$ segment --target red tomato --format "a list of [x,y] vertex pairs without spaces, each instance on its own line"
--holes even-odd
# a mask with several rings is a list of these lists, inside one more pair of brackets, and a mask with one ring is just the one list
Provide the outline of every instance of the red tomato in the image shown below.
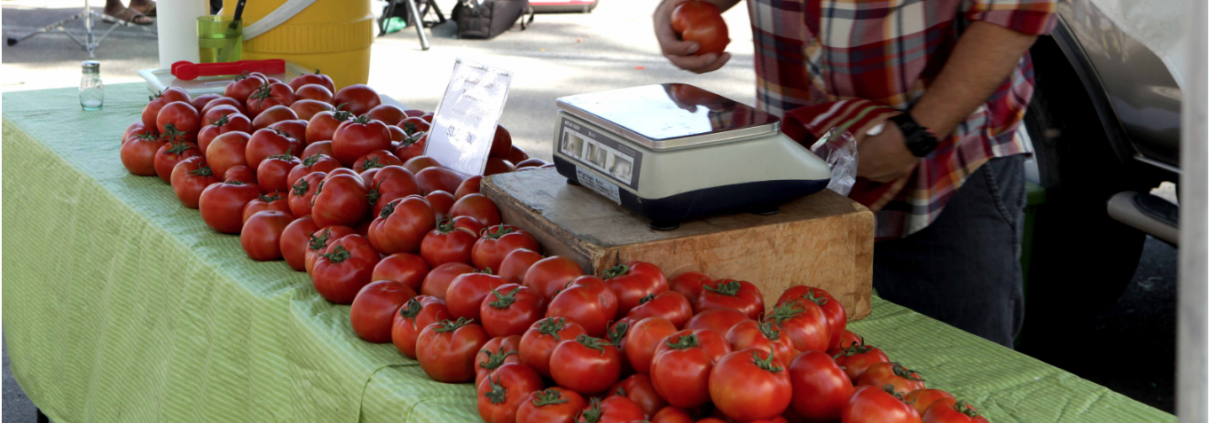
[[379,120],[388,125],[396,126],[403,122],[407,117],[403,110],[396,106],[388,104],[381,104],[368,111],[368,114],[371,119]]
[[700,46],[694,55],[703,55],[709,53],[721,54],[729,43],[728,29],[716,5],[705,1],[690,1],[678,5],[673,11],[671,18],[672,27],[682,40],[696,43]]
[[173,101],[180,101],[178,100],[172,100],[163,96],[163,92],[150,97],[149,102],[143,109],[141,115],[141,120],[146,128],[156,128],[156,121],[159,112],[163,107],[165,105]]
[[491,291],[506,283],[497,276],[486,273],[467,273],[458,276],[450,283],[445,296],[447,307],[453,317],[458,318],[465,318],[475,321],[480,321],[479,310],[484,299],[491,295]]
[[433,297],[421,295],[408,300],[393,317],[391,336],[392,342],[401,353],[412,359],[417,359],[416,342],[419,334],[425,327],[441,321],[450,319],[443,300]]
[[122,136],[121,143],[123,144],[132,139],[146,134],[151,133],[154,135],[148,135],[147,138],[153,137],[157,139],[160,138],[158,133],[156,133],[155,128],[147,129],[141,121],[132,124],[125,130]]
[[184,159],[174,167],[170,180],[175,194],[185,207],[193,209],[198,208],[199,199],[202,192],[208,185],[221,182],[206,163],[203,157],[198,156]]
[[296,91],[301,87],[312,84],[322,87],[331,92],[335,90],[334,84],[332,80],[329,76],[319,73],[318,68],[314,74],[304,74],[296,77],[289,82],[290,87]]
[[827,351],[831,337],[826,317],[818,305],[812,302],[788,302],[774,308],[773,312],[767,318],[777,323],[782,334],[789,336],[797,351]]
[[360,177],[337,174],[335,170],[319,184],[314,198],[311,211],[313,218],[318,226],[343,225],[352,226],[361,221],[368,211],[367,192]]
[[369,239],[376,249],[384,254],[407,253],[413,253],[418,251],[427,234],[436,227],[431,207],[427,201],[421,197],[415,196],[405,198],[395,199],[386,205],[378,216],[371,222],[369,230]]
[[[461,228],[477,234],[483,232],[486,228],[477,220],[472,217],[466,216],[460,216],[452,219],[452,222],[455,228]],[[472,254],[473,252],[473,246],[472,248]]]
[[678,329],[682,328],[693,315],[693,311],[689,301],[679,292],[671,291],[667,291],[654,295],[649,295],[640,299],[638,304],[625,316],[637,320],[649,317],[661,317],[666,319]]
[[395,150],[395,155],[406,162],[416,157],[423,156],[426,147],[427,133],[417,133],[409,136],[405,136],[399,143]]
[[350,311],[351,326],[357,335],[368,342],[377,343],[386,343],[392,341],[392,328],[394,316],[398,314],[400,308],[416,295],[415,291],[405,285],[394,281],[380,280],[368,284],[359,291],[353,300]]
[[350,112],[337,110],[337,111],[317,112],[309,121],[305,135],[307,144],[311,144],[323,141],[331,141],[338,127],[353,117]]
[[710,372],[709,381],[710,396],[718,410],[737,421],[749,421],[775,418],[781,415],[790,404],[792,396],[791,378],[783,363],[778,360],[772,352],[755,349],[747,349],[730,353],[717,362]]
[[440,219],[449,217],[450,211],[455,201],[453,195],[444,191],[433,191],[424,196],[426,200],[428,200],[433,207],[434,213],[440,221]]
[[956,400],[953,395],[943,390],[935,389],[921,389],[909,393],[902,398],[904,402],[911,405],[917,412],[924,416],[929,407],[938,402],[947,403],[952,406],[956,404]]
[[428,167],[416,173],[416,179],[422,191],[436,191],[438,190],[454,193],[463,181],[462,177],[451,170],[439,167]]
[[265,80],[258,77],[246,75],[236,76],[234,81],[228,84],[225,90],[224,95],[240,102],[245,102],[261,85],[265,83]]
[[189,103],[185,101],[178,101],[164,105],[157,115],[156,122],[156,129],[162,134],[167,134],[171,139],[180,136],[183,140],[191,142],[196,141],[197,135],[201,127],[201,117],[198,111]]
[[879,363],[890,362],[889,357],[881,350],[875,347],[868,346],[862,341],[858,343],[850,346],[833,355],[838,365],[844,368],[850,379],[856,382],[865,371],[872,365]]
[[875,387],[864,386],[858,388],[843,409],[841,415],[842,422],[847,423],[877,422],[882,423],[921,423],[921,417],[913,408],[892,394]]
[[476,355],[475,362],[476,375],[475,382],[476,386],[492,374],[498,368],[506,363],[521,363],[519,353],[519,346],[522,339],[518,334],[513,336],[494,337],[487,342]]
[[498,337],[514,335],[519,336],[524,334],[534,323],[542,318],[544,313],[544,303],[542,298],[528,288],[515,284],[507,283],[495,288],[480,303],[479,314],[483,326],[489,336]]
[[156,173],[165,183],[171,183],[171,173],[176,164],[185,159],[192,157],[200,157],[201,153],[195,144],[183,141],[176,141],[164,145],[158,150],[153,160],[153,164]]
[[281,236],[280,243],[280,248],[283,257],[289,266],[296,271],[305,271],[305,259],[308,243],[312,234],[319,229],[310,217],[303,217],[295,219],[286,227]]
[[520,363],[509,363],[499,367],[492,376],[482,381],[478,386],[478,410],[481,417],[486,423],[515,423],[517,412],[522,403],[534,392],[543,389],[544,385],[541,377],[532,369]]
[[721,279],[704,284],[695,307],[695,313],[714,308],[729,308],[738,310],[746,314],[750,319],[759,320],[764,313],[764,302],[762,294],[757,287],[749,282],[730,279]]
[[292,187],[288,182],[288,174],[295,167],[301,164],[301,160],[291,155],[285,154],[269,156],[261,162],[257,169],[257,181],[264,191],[279,191],[284,193],[288,193]]
[[559,317],[553,318],[548,317],[537,321],[523,335],[519,350],[522,362],[534,369],[544,376],[550,377],[551,354],[558,344],[563,341],[575,339],[582,335],[586,335],[585,329],[581,326],[564,318]]
[[296,99],[292,88],[285,84],[279,83],[268,83],[259,87],[256,92],[249,96],[245,103],[248,115],[254,119],[264,111],[274,106],[284,106],[288,108]]
[[123,164],[130,173],[141,176],[153,176],[157,175],[155,167],[155,157],[157,153],[166,143],[156,138],[152,138],[149,134],[146,138],[140,137],[125,143],[121,146],[121,159]]
[[402,166],[403,162],[396,157],[390,152],[386,150],[375,150],[357,159],[354,163],[352,167],[356,172],[364,172],[371,169],[378,168],[382,168],[386,166]]
[[629,363],[637,373],[644,374],[650,373],[651,364],[658,346],[663,343],[666,338],[676,333],[677,329],[672,323],[661,317],[649,317],[636,321],[630,328],[627,334],[624,350]]
[[503,159],[497,158],[488,158],[483,172],[483,176],[488,176],[498,174],[515,172],[516,168],[514,164]]
[[404,131],[406,135],[410,136],[417,133],[424,133],[430,131],[430,123],[418,117],[408,117],[396,124],[398,126]]
[[372,276],[372,280],[391,280],[407,286],[417,293],[421,291],[423,281],[429,271],[427,264],[417,255],[405,253],[396,253],[383,258],[375,267]]
[[307,125],[307,121],[300,119],[295,119],[291,120],[285,120],[274,123],[267,127],[283,133],[294,142],[294,147],[289,153],[297,157],[301,157],[302,153],[305,149],[305,132]]
[[526,152],[516,145],[512,145],[509,152],[505,158],[507,160],[518,165],[519,168],[522,163],[532,158]]
[[790,363],[789,370],[790,381],[793,387],[793,397],[792,406],[797,414],[810,421],[833,421],[839,419],[844,408],[852,396],[854,388],[846,372],[826,354],[818,351],[809,351],[801,354]]
[[589,423],[627,423],[639,421],[643,421],[645,417],[641,408],[628,398],[619,396],[611,396],[601,400],[597,398],[592,398],[589,406],[581,411],[578,422]]
[[322,172],[326,173],[341,167],[340,163],[331,157],[324,154],[313,154],[304,156],[306,157],[299,165],[291,169],[287,176],[287,182],[292,188],[301,177],[314,172]]
[[[500,265],[498,274],[509,283],[519,284],[523,284],[525,274],[532,265],[543,258],[539,253],[526,249],[517,249],[507,254]],[[538,293],[540,297],[543,295]]]
[[422,285],[422,294],[432,296],[444,300],[449,287],[455,278],[463,274],[471,273],[476,270],[468,264],[457,262],[452,263],[447,263],[434,267],[425,278]]
[[442,167],[439,162],[431,157],[421,155],[423,156],[417,156],[407,160],[404,165],[404,167],[415,174],[420,172],[422,170],[431,167]]
[[263,261],[276,260],[282,258],[282,253],[280,247],[280,240],[285,228],[295,219],[289,213],[275,210],[264,210],[251,215],[245,221],[240,235],[241,245],[250,258],[257,261]]
[[569,284],[551,300],[547,310],[546,317],[564,317],[582,326],[589,335],[596,337],[604,336],[608,328],[608,324],[617,314],[617,299],[609,289],[605,282],[594,276],[580,276]]
[[224,174],[222,179],[225,181],[236,181],[245,183],[257,187],[258,191],[260,189],[254,173],[246,164],[229,168]]
[[290,211],[286,198],[278,193],[269,195],[263,194],[252,200],[244,207],[242,217],[244,224],[255,213],[268,210],[279,211],[289,215]]
[[191,104],[195,109],[200,110],[204,108],[210,101],[220,98],[221,96],[217,94],[204,94],[199,96],[192,99]]
[[312,273],[316,262],[321,254],[325,254],[328,246],[337,240],[347,235],[356,234],[355,230],[345,226],[332,226],[322,228],[313,233],[307,245],[307,250],[305,254],[305,268],[308,274]]
[[356,116],[362,116],[381,104],[381,100],[375,90],[363,84],[353,84],[340,89],[336,94],[334,98],[334,103],[340,105],[343,110],[346,110]]
[[252,121],[253,128],[258,129],[267,128],[274,124],[285,121],[300,119],[299,115],[290,107],[282,105],[277,105],[265,109],[255,117]]
[[602,277],[618,299],[618,317],[624,316],[633,308],[639,304],[641,299],[648,296],[668,291],[667,281],[659,268],[652,264],[638,261],[612,267],[608,269],[603,273]]
[[434,112],[429,112],[420,116],[420,118],[426,122],[427,122],[431,123],[434,116]]
[[927,423],[988,423],[987,419],[979,414],[975,408],[963,401],[952,402],[954,400],[941,400],[936,402],[933,406],[929,407],[923,415],[922,422]]
[[842,331],[842,332],[837,343],[833,344],[832,348],[829,349],[829,354],[834,355],[841,350],[846,349],[853,345],[860,345],[864,344],[864,340],[858,335],[846,329]]
[[670,280],[670,289],[681,293],[690,303],[696,307],[697,300],[701,293],[703,285],[713,282],[711,278],[704,274],[693,271],[689,271],[680,274]]
[[635,322],[630,317],[625,317],[611,323],[604,338],[609,341],[615,346],[619,353],[622,364],[623,375],[628,375],[634,373],[629,363],[625,352],[626,340],[630,329]]
[[364,237],[354,234],[341,237],[330,244],[324,254],[320,254],[315,263],[311,276],[317,291],[329,301],[338,304],[351,304],[361,288],[369,284],[373,269],[379,260],[379,255]]
[[449,212],[454,216],[470,216],[475,218],[488,227],[499,225],[501,222],[500,214],[498,209],[494,202],[481,194],[468,194],[455,202]]
[[527,249],[533,251],[539,251],[540,247],[536,239],[527,232],[509,225],[498,225],[487,228],[483,231],[480,238],[474,245],[472,251],[472,263],[478,268],[489,269],[499,272],[501,264],[506,256],[517,249]]
[[523,279],[523,285],[527,286],[540,294],[549,302],[572,280],[583,275],[581,267],[574,260],[558,256],[552,256],[536,262],[527,270]]
[[560,386],[584,394],[592,394],[606,392],[618,379],[621,372],[621,358],[615,346],[606,340],[585,335],[581,335],[573,339],[566,339],[560,342],[551,353],[550,364],[550,372],[552,379]]
[[660,410],[651,418],[650,423],[695,423],[695,422],[690,413],[683,409],[672,406],[667,406]]
[[646,417],[650,418],[662,409],[667,406],[667,402],[659,396],[651,382],[649,377],[645,374],[636,374],[620,381],[610,389],[610,395],[614,395],[628,398],[640,407]]
[[683,408],[690,408],[704,405],[710,401],[709,377],[715,362],[730,352],[724,340],[714,332],[685,330],[672,335],[657,347],[650,369],[650,376],[657,393],[672,405]]
[[230,132],[235,132],[252,133],[252,127],[251,122],[247,117],[240,114],[229,114],[210,121],[208,125],[203,126],[198,135],[198,145],[200,150],[204,153],[217,136]]
[[[289,108],[296,116],[296,118],[308,123],[317,113],[334,110],[329,103],[312,99],[299,99],[292,104]],[[304,127],[304,136],[299,140],[305,140],[305,124]],[[257,118],[259,119],[267,113],[263,113]]]
[[318,142],[311,143],[307,145],[300,157],[309,157],[316,154],[322,154],[331,157],[331,141],[316,141]]
[[477,239],[476,235],[468,230],[454,227],[452,222],[447,219],[438,223],[435,228],[424,237],[420,245],[420,254],[432,268],[442,264],[454,262],[465,263],[470,263],[472,248]]
[[213,229],[221,233],[236,234],[240,232],[243,225],[242,213],[246,204],[259,196],[262,192],[254,185],[247,184],[237,181],[227,181],[227,182],[211,184],[204,189],[199,198],[199,207],[203,220]]
[[814,302],[821,308],[828,322],[830,337],[829,346],[838,344],[847,324],[847,316],[842,304],[826,291],[818,288],[798,285],[787,289],[779,298],[777,304],[781,304],[788,301],[807,302]]
[[445,383],[462,383],[472,381],[475,376],[475,357],[483,345],[487,343],[488,338],[482,327],[466,319],[459,318],[455,321],[447,320],[429,325],[422,330],[416,341],[417,349],[417,358],[423,371],[434,380]]
[[211,101],[199,111],[204,117],[203,123],[210,123],[212,117],[217,118],[217,116],[210,115],[211,111],[222,106],[230,106],[235,109],[237,113],[246,116],[246,109],[243,104],[243,100],[237,100],[230,97],[222,97]]
[[747,319],[733,327],[726,335],[728,341],[733,351],[754,348],[764,351],[774,351],[776,358],[783,363],[790,363],[794,358],[795,351],[788,336],[782,336],[774,324],[768,321],[761,323]]
[[251,136],[243,132],[228,132],[215,137],[205,151],[206,160],[210,165],[216,174],[225,174],[227,170],[233,167],[247,165],[246,155],[245,150]]
[[391,148],[391,137],[386,125],[381,122],[371,120],[366,116],[361,116],[355,119],[342,123],[336,130],[332,137],[333,156],[345,166],[352,166],[359,158],[377,150],[385,150]]
[[924,378],[918,373],[895,362],[883,362],[872,364],[861,374],[857,381],[858,386],[884,387],[888,385],[893,386],[896,394],[905,395],[911,392],[925,388]]
[[[295,89],[296,99],[295,105],[305,100],[309,100],[324,103],[330,105],[334,99],[334,93],[326,87],[315,84],[306,84]],[[331,106],[327,110],[333,110]]]
[[747,315],[738,310],[727,308],[716,308],[703,311],[699,313],[692,318],[685,324],[684,329],[699,329],[712,331],[724,336],[737,325],[748,320]]
[[558,387],[553,387],[531,393],[520,405],[516,414],[516,423],[576,423],[576,419],[580,412],[587,404],[581,395],[575,392]]
[[491,148],[489,152],[489,157],[498,158],[507,158],[507,157],[512,149],[512,140],[511,135],[507,129],[500,125],[497,125]]
[[312,213],[312,203],[320,185],[323,181],[327,174],[323,172],[313,172],[297,180],[288,193],[287,200],[292,213],[296,216],[301,217],[309,217]]
[[258,130],[251,136],[246,145],[245,150],[245,159],[246,163],[250,168],[257,169],[262,161],[269,157],[276,155],[292,155],[296,151],[301,151],[301,144],[289,137],[286,133],[272,129],[265,128]]

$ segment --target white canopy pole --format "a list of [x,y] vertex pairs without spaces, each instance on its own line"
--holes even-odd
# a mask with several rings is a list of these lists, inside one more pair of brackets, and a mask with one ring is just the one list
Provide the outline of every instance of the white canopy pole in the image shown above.
[[1207,365],[1207,307],[1208,303],[1207,244],[1207,167],[1208,163],[1207,134],[1207,7],[1206,1],[1192,1],[1182,21],[1191,39],[1187,46],[1188,60],[1184,62],[1187,77],[1182,100],[1180,200],[1181,204],[1178,294],[1178,347],[1176,411],[1180,423],[1207,423],[1208,414]]

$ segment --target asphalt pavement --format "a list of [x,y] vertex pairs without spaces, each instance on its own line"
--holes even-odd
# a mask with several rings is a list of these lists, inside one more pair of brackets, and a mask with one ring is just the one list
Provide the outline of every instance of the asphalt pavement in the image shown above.
[[[732,62],[719,71],[700,76],[674,68],[661,56],[652,34],[650,16],[654,2],[638,0],[604,0],[592,14],[539,14],[528,30],[515,29],[489,41],[455,39],[453,22],[429,29],[432,48],[423,52],[413,28],[375,39],[369,85],[415,109],[434,110],[456,59],[463,58],[512,70],[514,75],[501,123],[510,129],[516,143],[534,156],[549,160],[556,98],[572,94],[666,82],[692,83],[746,104],[754,104],[752,39],[746,11],[737,8],[725,14],[730,30]],[[1170,412],[1173,408],[1175,321],[1176,249],[1149,237],[1131,286],[1119,302],[1075,338],[1104,353],[1128,344],[1132,363],[1143,363],[1134,371],[1123,371],[1129,366],[1086,366],[1074,358],[1086,352],[1073,352],[1073,359],[1053,363],[1119,392]],[[46,33],[0,49],[0,91],[76,86],[80,76],[80,62],[89,58],[66,34]],[[136,70],[159,67],[154,26],[115,29],[96,52],[105,83],[141,82]],[[4,0],[1,27],[6,37],[17,36],[81,11],[83,0]],[[6,351],[3,357],[3,423],[34,421],[34,407],[13,379]],[[445,12],[452,10],[453,0],[438,1]],[[78,20],[66,26],[78,34],[82,29]]]

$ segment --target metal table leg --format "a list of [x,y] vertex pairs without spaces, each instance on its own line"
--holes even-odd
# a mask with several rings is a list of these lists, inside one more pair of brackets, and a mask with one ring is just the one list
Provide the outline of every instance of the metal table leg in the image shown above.
[[430,44],[424,31],[424,27],[422,18],[419,14],[418,9],[414,0],[404,0],[408,8],[409,16],[409,20],[411,20],[415,27],[421,43],[422,50],[426,51],[430,48]]

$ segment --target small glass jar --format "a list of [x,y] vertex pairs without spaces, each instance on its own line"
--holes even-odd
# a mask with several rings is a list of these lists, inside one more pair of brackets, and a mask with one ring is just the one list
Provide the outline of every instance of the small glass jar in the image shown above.
[[79,95],[80,103],[84,110],[89,111],[101,110],[104,100],[104,86],[99,73],[99,62],[90,60],[82,62],[82,76],[80,82],[80,88]]

